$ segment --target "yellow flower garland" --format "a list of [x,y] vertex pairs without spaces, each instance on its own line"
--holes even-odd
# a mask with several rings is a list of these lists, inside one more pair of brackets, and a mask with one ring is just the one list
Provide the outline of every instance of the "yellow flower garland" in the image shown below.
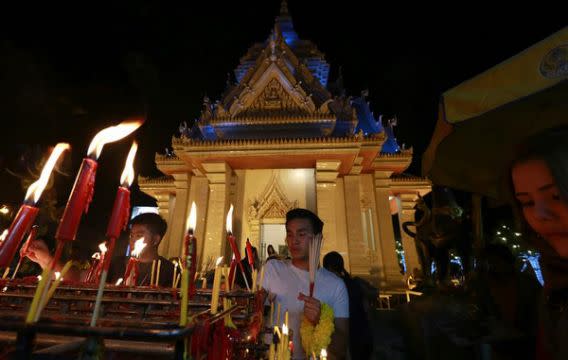
[[315,326],[310,323],[305,316],[302,319],[300,330],[300,335],[303,348],[306,354],[314,353],[319,354],[322,349],[326,349],[329,345],[331,341],[331,336],[334,331],[334,313],[332,308],[326,303],[322,303],[321,306],[320,319],[317,325]]

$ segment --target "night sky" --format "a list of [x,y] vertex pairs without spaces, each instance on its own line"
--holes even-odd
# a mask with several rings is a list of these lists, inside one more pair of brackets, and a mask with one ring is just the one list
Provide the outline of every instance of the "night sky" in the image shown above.
[[[216,101],[224,88],[228,73],[233,71],[250,45],[267,39],[281,5],[278,0],[223,3],[212,1],[175,5],[164,2],[125,1],[120,4],[84,3],[57,4],[53,2],[4,6],[0,23],[0,113],[3,128],[0,158],[0,201],[17,204],[24,198],[18,180],[5,170],[23,172],[24,159],[60,141],[70,142],[73,148],[71,155],[67,154],[64,166],[70,176],[58,175],[57,190],[63,205],[67,198],[80,162],[92,137],[99,130],[131,115],[143,114],[148,120],[128,141],[107,145],[100,160],[95,198],[80,235],[102,237],[120,174],[132,137],[141,143],[135,170],[145,175],[155,175],[154,154],[167,148],[181,121],[190,122],[198,116],[204,94]],[[565,12],[536,9],[515,9],[496,14],[482,4],[461,4],[454,8],[413,8],[406,1],[396,8],[376,8],[369,4],[332,5],[329,1],[292,1],[288,3],[296,31],[302,39],[312,40],[325,55],[331,66],[330,81],[335,79],[341,65],[347,94],[355,96],[367,88],[374,114],[397,115],[399,122],[395,131],[400,144],[415,147],[416,160],[408,171],[419,175],[419,156],[427,146],[436,119],[438,98],[442,92],[512,56],[565,26]],[[144,198],[134,195],[133,203],[142,204]]]

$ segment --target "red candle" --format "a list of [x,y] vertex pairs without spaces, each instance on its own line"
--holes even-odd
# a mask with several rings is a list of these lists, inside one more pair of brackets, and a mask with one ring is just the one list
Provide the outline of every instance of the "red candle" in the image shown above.
[[252,246],[248,238],[247,237],[246,246],[246,250],[249,264],[251,268],[251,270],[254,269],[254,259],[253,255]]
[[231,288],[234,280],[235,272],[237,264],[237,261],[233,253],[232,259],[230,264],[229,277],[229,284],[231,284]]
[[96,265],[94,269],[93,276],[93,282],[98,283],[100,279],[103,268],[103,264],[107,263],[105,262],[107,250],[106,244],[104,242],[99,245],[100,253],[100,258]]
[[110,238],[118,238],[121,232],[126,229],[128,223],[130,210],[130,190],[120,185],[117,192],[112,212],[109,221],[106,234]]
[[5,267],[9,266],[25,234],[29,231],[32,226],[39,211],[39,208],[24,204],[20,208],[8,231],[8,233],[5,239],[0,245],[0,267]]
[[227,238],[229,242],[236,259],[238,265],[240,269],[243,273],[243,276],[245,276],[243,264],[240,261],[240,252],[236,244],[236,238],[229,232],[227,232]]
[[143,238],[141,238],[135,241],[134,248],[131,253],[131,256],[127,265],[124,276],[125,285],[129,286],[133,286],[137,285],[138,271],[138,257],[146,245]]
[[135,286],[137,285],[138,273],[139,273],[138,266],[138,259],[134,257],[130,257],[126,269],[124,276],[126,286]]
[[238,265],[242,273],[242,275],[247,286],[250,289],[244,268],[240,260],[241,258],[239,250],[236,244],[236,238],[232,234],[232,221],[233,205],[231,205],[227,216],[226,222],[227,238],[229,242]]
[[38,180],[30,185],[26,194],[25,203],[21,206],[8,231],[7,237],[0,245],[0,267],[9,266],[24,236],[30,229],[33,224],[38,213],[39,209],[35,206],[39,200],[43,191],[49,180],[52,170],[63,151],[69,149],[69,145],[65,143],[58,143],[55,147],[46,163]]
[[61,220],[56,233],[56,238],[61,241],[74,241],[76,235],[82,214],[88,212],[88,207],[93,197],[96,171],[98,165],[95,160],[88,158],[84,158],[77,176],[70,196],[66,206]]
[[114,248],[115,240],[119,237],[121,232],[126,229],[129,220],[130,210],[130,192],[128,188],[131,185],[134,178],[134,173],[133,164],[138,145],[135,141],[131,147],[121,177],[121,186],[119,186],[107,228],[106,236],[110,239],[108,248],[109,254],[104,262],[104,270],[108,271]]
[[92,282],[95,271],[99,264],[101,256],[99,252],[95,252],[92,256],[90,266],[85,277],[84,282],[88,283]]

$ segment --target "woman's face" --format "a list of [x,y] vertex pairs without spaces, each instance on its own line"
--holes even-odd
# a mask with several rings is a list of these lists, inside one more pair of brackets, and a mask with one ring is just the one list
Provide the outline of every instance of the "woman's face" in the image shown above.
[[522,208],[523,214],[528,224],[552,246],[561,257],[568,258],[568,202],[562,199],[554,178],[545,162],[541,160],[531,160],[515,165],[512,171],[512,178],[516,197]]

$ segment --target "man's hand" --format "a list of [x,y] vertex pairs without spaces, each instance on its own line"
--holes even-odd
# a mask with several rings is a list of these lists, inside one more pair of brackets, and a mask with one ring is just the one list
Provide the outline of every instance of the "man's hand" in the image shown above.
[[297,300],[304,301],[304,316],[314,325],[318,323],[320,318],[321,310],[321,305],[320,301],[313,297],[308,296],[302,293],[300,293]]
[[52,257],[47,246],[43,240],[39,239],[32,241],[29,245],[27,253],[23,253],[23,246],[20,252],[20,257],[28,257],[32,261],[40,265],[43,270],[52,262]]

